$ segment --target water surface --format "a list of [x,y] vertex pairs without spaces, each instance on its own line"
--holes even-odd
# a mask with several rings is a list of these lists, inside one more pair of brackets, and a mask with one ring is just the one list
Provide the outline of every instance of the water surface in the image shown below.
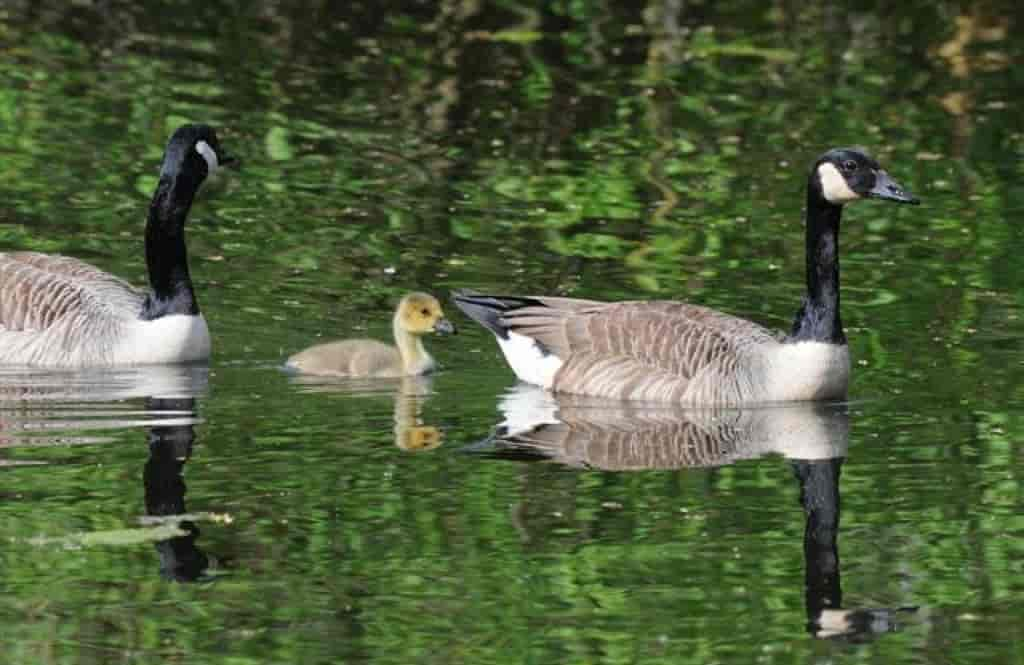
[[[206,186],[192,213],[187,238],[198,297],[215,337],[210,366],[82,372],[0,371],[0,439],[3,651],[10,663],[85,663],[189,659],[207,662],[995,663],[1020,660],[1014,637],[1024,629],[1021,434],[1024,430],[1021,209],[1022,90],[1011,64],[1021,57],[1014,4],[919,3],[854,10],[776,3],[572,3],[538,9],[515,3],[180,3],[6,3],[0,10],[0,248],[64,252],[142,284],[141,228],[166,137],[182,121],[211,121],[244,167]],[[455,338],[428,340],[443,369],[427,380],[375,382],[309,380],[280,371],[284,357],[312,343],[341,336],[388,337],[392,305],[406,290],[497,289],[604,298],[677,298],[714,306],[785,330],[802,295],[804,169],[829,146],[863,144],[924,203],[919,209],[866,203],[849,209],[842,232],[843,312],[855,365],[849,404],[713,413],[555,401],[516,385],[488,334],[462,318]]]

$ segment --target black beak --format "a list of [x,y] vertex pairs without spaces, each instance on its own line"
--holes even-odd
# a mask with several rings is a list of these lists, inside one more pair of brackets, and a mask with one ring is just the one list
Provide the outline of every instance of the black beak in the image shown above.
[[443,335],[457,334],[457,330],[452,322],[446,318],[442,317],[435,324],[433,328],[433,332]]
[[918,199],[908,192],[894,180],[884,170],[877,170],[876,175],[875,186],[868,193],[868,197],[916,205],[920,203]]
[[234,169],[238,169],[240,166],[240,161],[235,157],[227,154],[223,154],[218,156],[219,165],[222,167],[226,167]]

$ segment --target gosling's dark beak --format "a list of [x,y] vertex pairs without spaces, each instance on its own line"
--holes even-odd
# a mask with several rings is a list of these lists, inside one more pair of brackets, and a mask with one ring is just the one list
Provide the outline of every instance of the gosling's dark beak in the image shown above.
[[874,187],[868,193],[868,197],[916,205],[920,203],[919,199],[908,192],[894,180],[884,170],[879,170],[875,172],[876,178]]
[[442,317],[435,324],[433,328],[433,332],[443,335],[457,334],[457,330],[452,322],[446,318]]

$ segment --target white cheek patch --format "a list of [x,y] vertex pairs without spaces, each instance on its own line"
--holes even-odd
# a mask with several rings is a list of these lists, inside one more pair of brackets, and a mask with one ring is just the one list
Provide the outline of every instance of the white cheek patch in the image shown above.
[[818,166],[818,176],[821,183],[824,197],[827,201],[833,204],[843,204],[863,198],[851,189],[845,179],[833,164],[826,162]]
[[219,166],[219,161],[215,152],[207,142],[201,140],[196,143],[195,150],[203,157],[207,164],[208,168],[208,176],[211,176],[215,173]]

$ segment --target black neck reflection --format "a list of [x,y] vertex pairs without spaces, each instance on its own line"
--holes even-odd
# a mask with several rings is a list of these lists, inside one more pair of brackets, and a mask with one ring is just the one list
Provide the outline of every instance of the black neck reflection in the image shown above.
[[547,461],[568,467],[607,473],[696,468],[713,468],[772,455],[787,457],[800,487],[800,499],[806,518],[803,543],[805,568],[805,602],[808,631],[817,638],[863,641],[897,629],[896,617],[915,608],[882,608],[843,610],[838,537],[841,507],[839,481],[849,442],[850,417],[845,404],[802,404],[744,409],[675,409],[669,405],[650,405],[557,395],[519,385],[503,396],[499,406],[505,417],[488,438],[464,448],[466,453],[521,462]]
[[793,470],[800,484],[800,498],[806,517],[804,536],[805,576],[805,602],[808,619],[808,630],[814,635],[820,627],[818,621],[824,609],[836,609],[841,607],[842,599],[838,545],[838,531],[840,519],[839,477],[844,457],[822,460],[809,461],[797,460],[792,461]]
[[[195,436],[193,424],[152,426],[148,428],[149,457],[144,467],[143,476],[145,495],[146,515],[158,517],[186,514],[185,495],[186,487],[182,473],[183,467],[190,457]],[[181,582],[192,582],[202,580],[210,564],[209,557],[195,544],[201,532],[192,520],[183,520],[177,524],[186,534],[155,542],[160,562],[160,575],[166,579]],[[147,401],[151,411],[194,411],[196,401],[192,398],[152,398]]]
[[882,633],[896,631],[898,615],[915,612],[915,607],[881,608],[843,610],[838,536],[840,521],[840,502],[839,481],[843,457],[822,460],[792,460],[792,466],[800,487],[800,498],[806,517],[804,536],[805,574],[805,602],[808,632],[819,638],[832,638],[855,642],[864,642]]

